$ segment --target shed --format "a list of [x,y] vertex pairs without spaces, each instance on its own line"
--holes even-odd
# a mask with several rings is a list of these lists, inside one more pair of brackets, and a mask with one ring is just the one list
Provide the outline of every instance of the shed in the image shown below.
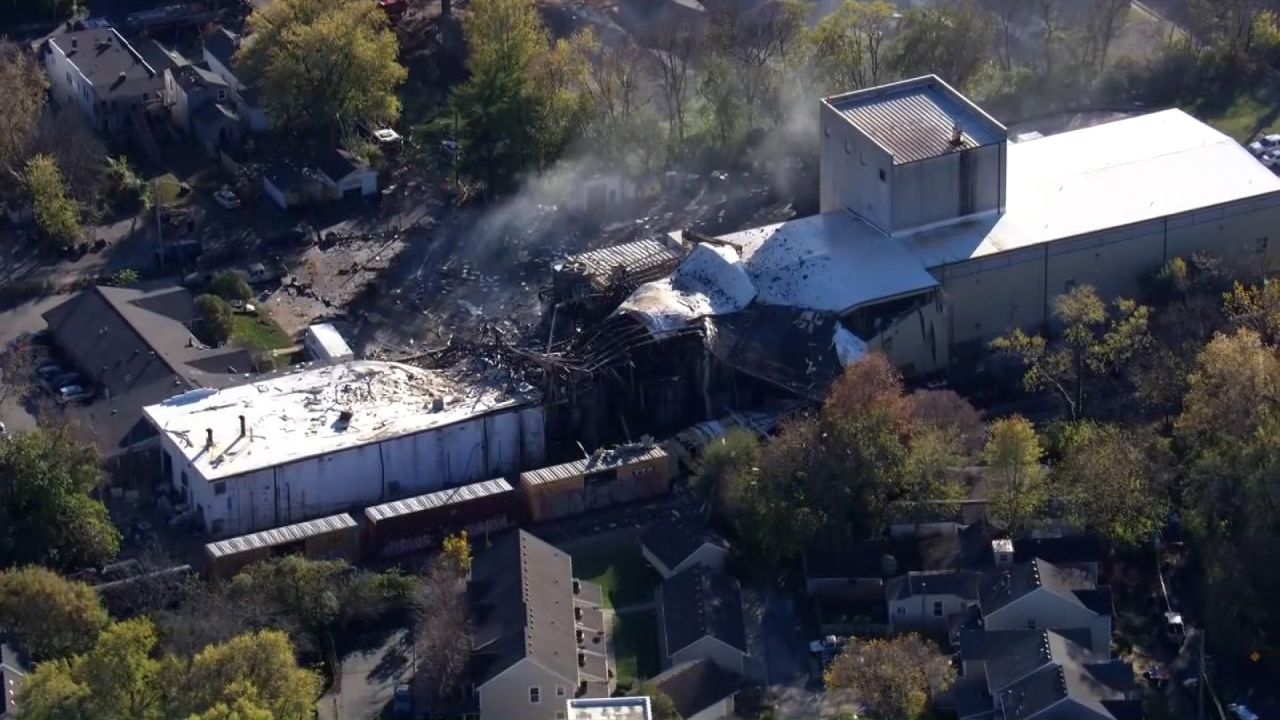
[[309,356],[315,360],[337,362],[353,359],[354,355],[353,351],[333,325],[329,323],[322,323],[309,326],[306,331],[304,339],[304,345]]
[[313,559],[344,559],[354,561],[358,553],[359,541],[356,521],[348,514],[343,513],[206,544],[207,574],[212,579],[229,579],[249,565],[272,557],[293,554],[301,554]]
[[374,195],[378,192],[377,173],[367,163],[348,151],[336,149],[332,149],[321,154],[316,160],[314,164],[326,189],[327,199],[341,199]]
[[263,191],[283,211],[305,204],[311,200],[314,183],[306,171],[291,163],[279,162],[269,165],[262,174]]

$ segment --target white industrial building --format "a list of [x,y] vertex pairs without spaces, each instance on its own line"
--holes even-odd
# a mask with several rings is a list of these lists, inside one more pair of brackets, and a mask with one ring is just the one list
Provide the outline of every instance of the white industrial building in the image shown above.
[[1181,111],[1169,110],[1014,143],[1002,125],[936,77],[929,76],[821,100],[821,214],[709,239],[669,278],[642,286],[619,310],[660,336],[761,305],[796,309],[810,326],[818,315],[837,319],[828,357],[797,362],[846,364],[868,349],[883,351],[910,376],[946,371],[954,361],[983,353],[989,340],[1016,328],[1039,328],[1049,322],[1053,299],[1077,284],[1093,285],[1105,297],[1136,293],[1140,277],[1174,257],[1206,252],[1242,273],[1273,271],[1280,265],[1280,247],[1269,246],[1269,236],[1280,224],[1280,180],[1235,141]]
[[354,361],[315,367],[229,388],[193,390],[143,410],[159,432],[163,472],[210,533],[217,535],[247,533],[362,506],[501,476],[544,463],[544,410],[530,397],[514,397],[492,387],[458,380],[446,373],[390,362]]

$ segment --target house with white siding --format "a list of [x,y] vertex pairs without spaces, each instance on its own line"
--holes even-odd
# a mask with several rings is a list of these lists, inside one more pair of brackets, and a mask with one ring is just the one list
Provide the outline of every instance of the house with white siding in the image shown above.
[[657,592],[657,605],[660,657],[664,668],[708,658],[724,670],[739,675],[745,674],[748,651],[741,593],[737,581],[725,573],[694,565],[664,581]]

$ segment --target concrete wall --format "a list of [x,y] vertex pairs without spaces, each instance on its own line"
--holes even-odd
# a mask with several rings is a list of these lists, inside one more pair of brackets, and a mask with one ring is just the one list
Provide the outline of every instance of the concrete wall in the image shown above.
[[1005,198],[1005,143],[997,143],[894,166],[891,172],[891,226],[893,233],[979,213],[1002,210]]
[[832,108],[823,103],[820,107],[821,140],[820,155],[820,212],[825,213],[848,209],[880,228],[886,230],[892,226],[890,175],[893,169],[891,155],[854,127]]
[[[479,688],[480,704],[480,716],[482,720],[554,720],[565,712],[567,699],[573,697],[577,689],[576,678],[570,679],[560,677],[531,660],[526,659],[509,668]],[[530,703],[530,688],[539,688],[539,703]],[[557,696],[557,688],[563,688],[564,695]]]
[[[1168,259],[1204,253],[1221,258],[1233,272],[1249,276],[1280,270],[1280,197],[1279,193],[1206,210],[1178,215],[1084,236],[1039,245],[940,267],[930,270],[942,285],[945,302],[949,305],[951,354],[960,358],[985,350],[986,342],[1015,328],[1039,329],[1049,322],[1053,299],[1075,285],[1093,285],[1106,298],[1135,295],[1139,288],[1139,278],[1159,268]],[[900,364],[912,361],[909,353],[893,353]]]
[[[888,599],[888,616],[891,627],[896,631],[904,629],[945,629],[951,616],[961,612],[977,602],[949,594],[927,594],[913,596],[903,599]],[[935,615],[935,603],[942,603],[942,615]]]
[[1106,615],[1099,615],[1044,588],[1031,592],[1006,606],[984,616],[984,625],[987,630],[1043,629],[1062,630],[1089,628],[1091,641],[1090,649],[1105,657],[1110,657],[1111,619]]
[[[709,636],[705,636],[693,643],[671,654],[668,663],[663,667],[669,667],[706,658],[711,660],[724,670],[740,675],[745,674],[745,653],[717,639]],[[686,610],[673,608],[668,610],[673,612]]]
[[[533,441],[543,436],[541,408],[520,407],[500,411],[439,428],[378,443],[372,443],[210,482],[204,480],[196,469],[187,464],[169,436],[161,434],[161,444],[173,460],[173,486],[181,492],[181,472],[187,472],[191,502],[202,509],[206,529],[218,535],[243,534],[334,513],[353,506],[363,506],[506,475],[543,464],[545,450]],[[223,493],[216,492],[221,481]]]

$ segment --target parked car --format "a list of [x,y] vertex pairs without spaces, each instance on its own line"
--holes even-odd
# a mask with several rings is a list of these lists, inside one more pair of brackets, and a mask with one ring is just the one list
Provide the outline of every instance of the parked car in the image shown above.
[[1266,167],[1271,168],[1275,168],[1280,162],[1280,148],[1277,148],[1266,151],[1259,157],[1259,161]]
[[93,395],[82,386],[73,384],[62,387],[58,391],[58,402],[65,403],[77,402],[91,398]]
[[1259,720],[1259,716],[1243,704],[1234,703],[1228,705],[1226,709],[1229,716],[1235,720]]
[[50,389],[60,389],[67,386],[79,386],[83,378],[77,372],[66,372],[49,378],[48,383]]
[[1247,146],[1250,152],[1256,155],[1261,155],[1270,150],[1280,148],[1280,134],[1270,134],[1259,138]]
[[37,368],[37,375],[43,379],[48,380],[66,372],[61,366],[55,363],[46,363]]
[[392,717],[398,720],[406,720],[412,717],[413,713],[413,699],[411,690],[409,684],[397,684],[394,690],[392,705]]
[[233,191],[225,186],[214,193],[214,198],[217,203],[225,209],[232,210],[238,209],[241,205],[241,201]]

